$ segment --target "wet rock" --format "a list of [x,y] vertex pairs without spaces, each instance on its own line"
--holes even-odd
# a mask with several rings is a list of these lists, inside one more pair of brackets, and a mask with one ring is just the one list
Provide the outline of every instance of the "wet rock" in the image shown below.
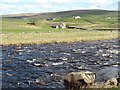
[[23,82],[18,82],[16,87],[27,88],[30,86],[25,83]]
[[62,79],[60,75],[56,74],[51,74],[52,81],[54,81],[58,82],[59,80],[59,83]]
[[32,63],[36,61],[36,59],[32,59],[34,60],[27,60],[28,63]]
[[75,53],[79,53],[77,54],[81,53],[85,53],[86,52],[80,49],[73,49],[74,54]]
[[60,65],[64,64],[64,62],[60,62],[56,63],[52,63],[53,66]]
[[39,85],[45,85],[45,82],[42,80],[38,79],[37,78],[35,83]]
[[38,63],[34,63],[33,65],[37,67],[44,67],[46,65]]
[[87,51],[83,51],[80,53],[84,53],[83,54]]
[[96,82],[89,88],[97,88],[95,89],[100,88],[104,88],[104,82]]
[[7,76],[16,76],[14,74],[6,73]]
[[102,62],[100,61],[96,61],[97,66],[98,65],[102,65]]
[[109,54],[102,54],[103,57],[111,58],[113,57]]
[[105,62],[107,63],[103,63],[103,66],[110,66],[109,63]]
[[80,70],[87,70],[88,68],[83,65],[79,67],[76,67]]
[[64,61],[68,60],[68,59],[64,57],[62,57],[58,58]]
[[115,62],[117,63],[112,63],[111,66],[115,67],[119,67],[120,63],[120,62]]
[[118,86],[120,86],[120,75],[117,79],[118,82]]
[[116,78],[112,78],[106,81],[108,82],[105,83],[105,87],[116,87],[118,84],[118,82]]
[[96,76],[95,73],[88,71],[83,71],[79,72],[74,72],[70,73],[66,76],[64,80],[64,84],[66,88],[79,87],[84,87],[89,86],[89,85],[94,83],[95,81]]
[[68,56],[72,54],[68,53],[63,53],[64,55],[68,55]]
[[120,52],[117,50],[106,50],[109,52],[113,54],[118,54]]

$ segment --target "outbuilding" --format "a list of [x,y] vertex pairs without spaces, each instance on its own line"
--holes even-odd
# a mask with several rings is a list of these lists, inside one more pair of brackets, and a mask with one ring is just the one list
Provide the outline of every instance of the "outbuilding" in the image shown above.
[[45,20],[49,21],[53,21],[57,18],[48,18]]
[[53,28],[59,29],[63,29],[66,28],[66,24],[62,22],[58,22],[60,23],[52,23],[50,26]]
[[76,19],[81,19],[81,17],[79,16],[76,16],[72,18]]

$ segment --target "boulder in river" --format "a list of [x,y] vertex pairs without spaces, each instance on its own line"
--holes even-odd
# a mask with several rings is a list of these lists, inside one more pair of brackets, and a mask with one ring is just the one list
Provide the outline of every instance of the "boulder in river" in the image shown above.
[[65,87],[70,89],[73,88],[87,87],[88,85],[88,87],[95,82],[96,74],[92,72],[88,71],[82,71],[80,72],[74,72],[70,73],[65,77],[64,82]]
[[36,82],[34,82],[38,85],[45,85],[45,82],[42,80],[36,79]]
[[106,81],[108,82],[105,83],[105,87],[116,87],[118,84],[118,82],[116,78],[112,78]]

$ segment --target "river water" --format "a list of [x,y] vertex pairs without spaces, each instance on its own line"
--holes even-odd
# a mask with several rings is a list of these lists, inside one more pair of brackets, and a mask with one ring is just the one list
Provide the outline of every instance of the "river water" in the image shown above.
[[73,72],[85,70],[91,71],[96,73],[97,76],[96,81],[99,82],[108,80],[110,78],[114,77],[118,77],[118,65],[119,61],[118,54],[118,49],[119,47],[117,38],[113,40],[96,41],[82,42],[66,43],[58,44],[54,44],[34,45],[22,45],[18,46],[14,45],[2,46],[2,88],[41,88],[45,89],[52,88],[56,89],[57,88],[64,88],[64,86],[63,82],[64,78],[68,73]]

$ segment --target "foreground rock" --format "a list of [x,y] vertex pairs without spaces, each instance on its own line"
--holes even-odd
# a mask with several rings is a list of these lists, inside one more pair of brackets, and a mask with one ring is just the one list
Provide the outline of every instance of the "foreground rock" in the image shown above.
[[119,79],[117,78],[113,78],[109,79],[105,82],[95,82],[96,78],[96,74],[92,72],[88,71],[83,71],[79,72],[74,72],[70,73],[66,76],[64,80],[64,84],[66,89],[75,90],[77,89],[78,90],[81,88],[117,88],[117,87],[119,83]]
[[116,87],[118,84],[117,78],[112,78],[108,80],[105,84],[106,87]]
[[84,87],[88,87],[94,83],[96,75],[95,74],[95,73],[88,71],[82,71],[80,72],[74,72],[70,73],[66,76],[64,80],[64,84],[67,89],[70,88],[68,89],[77,88]]

